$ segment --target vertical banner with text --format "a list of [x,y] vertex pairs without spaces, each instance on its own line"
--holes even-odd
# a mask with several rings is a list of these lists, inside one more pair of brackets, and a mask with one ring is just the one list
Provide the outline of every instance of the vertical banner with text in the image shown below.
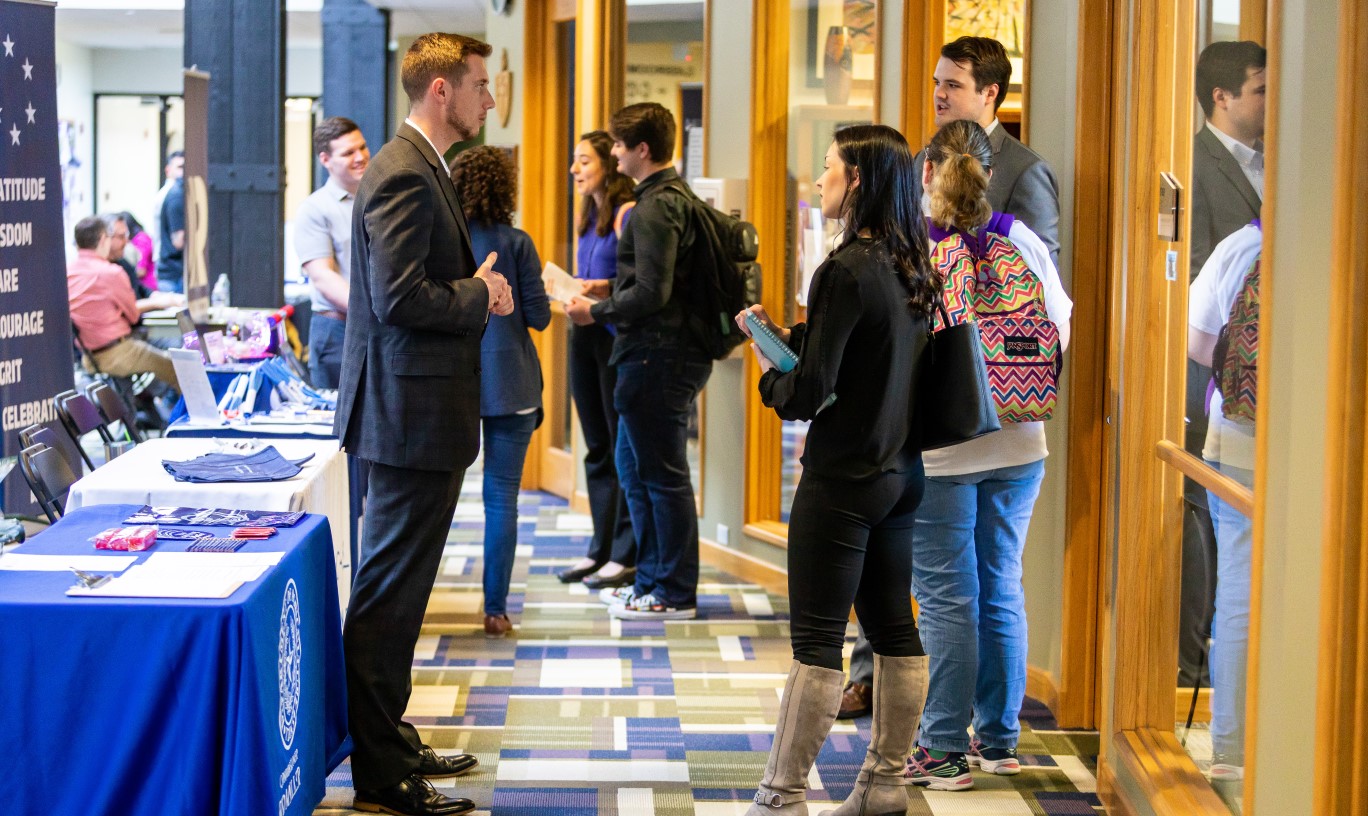
[[[56,420],[52,396],[73,386],[72,345],[66,286],[62,203],[63,191],[59,154],[55,64],[55,9],[52,3],[29,0],[0,0],[0,422],[5,456],[14,456],[19,450],[18,431],[32,424]],[[29,492],[18,471],[5,480],[5,508],[13,512],[29,509]]]

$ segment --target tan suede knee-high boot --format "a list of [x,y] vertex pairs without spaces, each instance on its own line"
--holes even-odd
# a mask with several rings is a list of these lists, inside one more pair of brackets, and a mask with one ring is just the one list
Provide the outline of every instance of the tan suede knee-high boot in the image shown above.
[[866,757],[858,776],[854,790],[840,807],[823,812],[822,816],[905,816],[908,804],[904,776],[904,765],[917,732],[927,691],[928,677],[928,660],[927,656],[909,657],[888,657],[875,654],[874,660],[874,692],[872,734]]
[[784,691],[773,744],[765,771],[753,804],[744,816],[796,816],[807,813],[806,786],[808,774],[826,738],[838,712],[844,677],[841,671],[805,665],[793,660]]

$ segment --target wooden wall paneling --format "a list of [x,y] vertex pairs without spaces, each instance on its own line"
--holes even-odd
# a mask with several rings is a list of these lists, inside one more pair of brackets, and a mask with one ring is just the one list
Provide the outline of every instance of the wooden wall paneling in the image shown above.
[[1053,712],[1062,727],[1096,728],[1101,572],[1101,551],[1106,537],[1102,525],[1106,457],[1097,454],[1107,450],[1107,346],[1111,296],[1112,153],[1118,143],[1112,139],[1114,125],[1116,13],[1111,0],[1080,2],[1078,62],[1095,67],[1078,75],[1076,97],[1074,205],[1073,295],[1075,303],[1071,336],[1068,434],[1071,441],[1067,455],[1066,526],[1059,705]]
[[932,96],[932,74],[943,43],[945,10],[944,0],[906,0],[903,21],[903,59],[902,86],[906,95],[901,114],[900,129],[915,150],[925,143],[935,132]]
[[1127,247],[1123,270],[1126,308],[1120,388],[1124,404],[1120,416],[1119,526],[1117,547],[1118,571],[1127,577],[1117,582],[1115,622],[1116,636],[1115,682],[1112,729],[1120,731],[1171,726],[1173,679],[1176,675],[1176,641],[1163,636],[1176,630],[1176,611],[1166,587],[1176,586],[1178,551],[1168,543],[1178,520],[1177,492],[1153,455],[1153,444],[1166,437],[1167,369],[1173,351],[1167,347],[1167,282],[1163,278],[1164,249],[1154,235],[1158,169],[1167,169],[1170,148],[1173,33],[1176,0],[1165,2],[1136,4],[1133,13],[1131,89],[1128,108],[1129,158],[1126,204],[1118,237]]
[[[556,210],[556,186],[528,182],[532,179],[549,178],[554,171],[553,115],[555,79],[555,29],[549,1],[529,3],[525,13],[524,42],[524,69],[526,76],[520,89],[524,111],[524,131],[519,159],[521,194],[520,226],[532,237],[535,246],[545,249],[555,245],[554,214]],[[549,427],[545,423],[533,433],[525,461],[522,488],[535,489],[541,486],[542,453],[547,445]],[[548,333],[535,331],[531,334],[545,373],[552,352]]]
[[[791,10],[789,0],[754,0],[752,53],[758,56],[754,61],[750,183],[748,193],[748,208],[761,239],[759,261],[767,273],[762,301],[769,314],[782,315],[788,298],[785,247],[788,230],[788,61],[759,56],[788,54]],[[781,468],[781,423],[775,414],[761,403],[758,393],[759,368],[750,354],[745,356],[746,422],[746,488],[745,505],[746,533],[754,535],[764,528],[772,535],[779,516]]]
[[[1333,232],[1332,291],[1338,293],[1332,307],[1329,369],[1338,375],[1331,378],[1327,414],[1327,485],[1319,642],[1320,662],[1317,690],[1318,719],[1334,725],[1331,737],[1317,742],[1314,780],[1316,813],[1368,813],[1368,671],[1368,474],[1368,438],[1365,434],[1364,407],[1368,402],[1368,167],[1361,159],[1368,147],[1368,113],[1359,105],[1341,105],[1336,126],[1336,179]],[[1340,2],[1340,77],[1359,77],[1368,71],[1368,9],[1358,2]],[[1280,40],[1276,13],[1272,39]],[[1268,123],[1277,121],[1270,109]],[[1261,539],[1256,528],[1256,547]]]
[[1250,40],[1264,45],[1268,45],[1268,6],[1260,0],[1244,0],[1240,3],[1239,38],[1243,40]]

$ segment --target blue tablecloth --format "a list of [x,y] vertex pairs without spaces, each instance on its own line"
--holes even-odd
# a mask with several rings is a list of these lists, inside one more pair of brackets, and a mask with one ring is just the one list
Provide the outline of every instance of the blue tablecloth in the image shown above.
[[[312,515],[268,540],[248,543],[241,551],[285,551],[280,563],[224,600],[202,600],[66,597],[74,577],[68,572],[0,572],[0,746],[5,746],[4,811],[8,814],[310,814],[323,797],[326,775],[351,751],[346,729],[346,694],[338,599],[329,530],[325,517]],[[20,548],[19,553],[97,555],[88,537],[121,523],[136,507],[103,504],[74,511]],[[140,555],[184,551],[188,542],[166,540]],[[201,528],[224,535],[222,528]]]
[[[206,366],[206,372],[216,400],[221,400],[238,375],[251,370],[255,366],[248,364],[227,364],[222,367]],[[253,411],[264,412],[271,410],[271,389],[262,389],[257,392],[253,407]],[[188,417],[184,399],[180,398],[172,409],[169,422],[175,422]]]

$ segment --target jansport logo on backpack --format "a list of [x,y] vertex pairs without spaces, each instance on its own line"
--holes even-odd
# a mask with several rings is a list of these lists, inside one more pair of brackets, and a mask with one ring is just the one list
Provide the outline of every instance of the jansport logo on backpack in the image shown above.
[[1261,257],[1256,257],[1247,272],[1231,308],[1227,322],[1222,328],[1213,351],[1213,378],[1222,395],[1222,413],[1227,419],[1244,424],[1252,424],[1256,418],[1259,332],[1259,292]]
[[676,278],[685,302],[689,330],[713,359],[723,359],[746,338],[734,322],[734,315],[761,299],[761,267],[756,261],[758,254],[758,234],[753,225],[715,209],[697,197],[682,181],[666,186],[683,195],[689,204],[692,215],[690,222],[695,238],[691,249],[678,265],[680,272]]
[[[996,212],[976,238],[957,231],[948,233],[929,223],[932,240],[936,240],[930,261],[943,280],[942,297],[952,326],[972,320],[978,323],[993,398],[1002,422],[1048,421],[1056,404],[1060,354],[1058,329],[1045,311],[1043,286],[1007,237],[1014,217]],[[934,328],[939,329],[940,317],[936,315]]]

